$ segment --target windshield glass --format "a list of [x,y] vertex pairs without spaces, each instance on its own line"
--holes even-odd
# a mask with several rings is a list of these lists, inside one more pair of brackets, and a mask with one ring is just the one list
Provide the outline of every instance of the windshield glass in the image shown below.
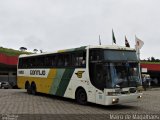
[[112,87],[136,87],[140,85],[141,83],[139,78],[139,74],[138,63],[110,63],[110,68],[112,83]]
[[91,63],[90,66],[90,78],[93,85],[97,88],[102,90],[106,88],[118,88],[133,87],[137,87],[141,85],[141,81],[140,80],[138,63],[133,62],[135,63],[114,62],[102,62],[98,63]]
[[105,88],[113,88],[118,87],[122,88],[127,87],[136,87],[141,85],[140,73],[139,69],[139,65],[136,53],[135,51],[116,50],[112,50],[92,49],[94,50],[90,50],[89,63],[89,71],[91,83],[97,88],[102,90]]

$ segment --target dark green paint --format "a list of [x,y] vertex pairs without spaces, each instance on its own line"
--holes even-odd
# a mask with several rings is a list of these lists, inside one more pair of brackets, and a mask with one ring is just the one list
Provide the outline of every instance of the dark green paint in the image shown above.
[[64,96],[64,94],[70,81],[72,76],[75,69],[73,68],[67,68],[64,73],[61,80],[57,90],[56,93],[56,95],[60,96]]
[[50,90],[50,94],[51,94],[55,95],[61,80],[65,71],[65,69],[57,69],[56,75],[53,79],[52,85]]

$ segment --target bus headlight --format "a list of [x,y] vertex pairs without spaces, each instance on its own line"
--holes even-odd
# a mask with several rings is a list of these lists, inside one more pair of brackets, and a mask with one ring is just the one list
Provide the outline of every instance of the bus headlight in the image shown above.
[[112,104],[114,104],[119,102],[119,98],[113,98],[112,100]]
[[138,98],[142,98],[142,96],[140,94],[137,98],[140,99]]

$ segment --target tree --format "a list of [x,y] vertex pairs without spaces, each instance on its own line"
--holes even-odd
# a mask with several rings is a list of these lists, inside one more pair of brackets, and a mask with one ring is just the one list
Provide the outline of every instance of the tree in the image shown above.
[[36,53],[39,51],[36,49],[34,49],[33,52]]
[[152,62],[160,62],[160,59],[156,59],[155,57],[150,57],[145,61]]
[[26,51],[28,49],[25,47],[20,47],[20,49],[19,47],[20,51]]
[[154,62],[155,62],[155,58],[153,57],[151,57],[151,61]]
[[43,53],[43,50],[40,50],[40,53]]
[[156,59],[156,62],[160,62],[160,59]]
[[146,59],[150,62],[151,61],[150,58],[150,57]]

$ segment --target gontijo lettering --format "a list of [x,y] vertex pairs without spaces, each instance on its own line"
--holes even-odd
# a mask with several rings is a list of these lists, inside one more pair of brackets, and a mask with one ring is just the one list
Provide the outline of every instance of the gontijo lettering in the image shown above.
[[45,75],[46,74],[45,70],[30,70],[30,75]]

